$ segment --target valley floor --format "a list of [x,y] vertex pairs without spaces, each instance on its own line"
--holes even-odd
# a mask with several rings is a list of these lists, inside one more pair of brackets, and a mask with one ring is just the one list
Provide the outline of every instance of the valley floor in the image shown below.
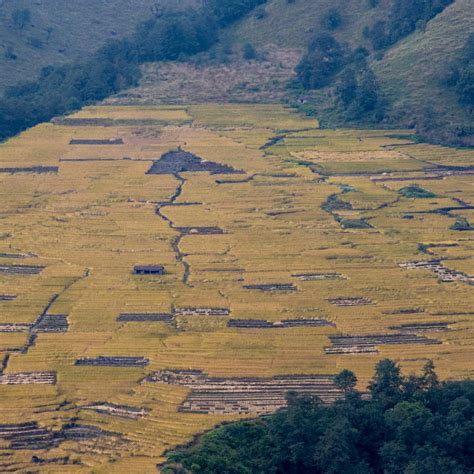
[[[0,470],[23,472],[153,472],[168,450],[223,421],[270,413],[283,405],[287,389],[318,395],[329,402],[340,396],[332,377],[344,368],[355,371],[363,391],[379,359],[394,358],[406,373],[418,371],[430,357],[444,380],[474,377],[473,210],[474,151],[413,143],[408,131],[320,130],[316,120],[304,118],[279,105],[209,104],[193,105],[91,107],[57,122],[38,126],[0,146],[0,346],[4,367],[0,377]],[[421,187],[427,197],[413,197]]]

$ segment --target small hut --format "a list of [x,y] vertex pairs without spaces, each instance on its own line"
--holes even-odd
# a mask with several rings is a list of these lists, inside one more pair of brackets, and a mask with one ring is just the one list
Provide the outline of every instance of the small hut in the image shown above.
[[161,265],[138,265],[133,268],[133,273],[137,275],[164,275],[165,273],[165,267]]

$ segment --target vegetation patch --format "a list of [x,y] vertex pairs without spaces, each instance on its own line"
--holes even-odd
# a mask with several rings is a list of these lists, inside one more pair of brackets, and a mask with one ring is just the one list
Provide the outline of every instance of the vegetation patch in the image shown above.
[[290,472],[339,473],[359,472],[367,473],[390,472],[432,472],[436,471],[466,473],[474,469],[474,458],[468,448],[473,415],[469,408],[474,400],[474,382],[468,381],[439,383],[432,362],[427,362],[420,376],[403,377],[398,366],[392,360],[383,360],[377,364],[375,375],[369,385],[369,397],[365,397],[355,390],[357,380],[352,372],[346,370],[340,373],[335,382],[346,392],[345,398],[330,406],[323,405],[317,398],[287,393],[288,406],[274,415],[256,420],[229,424],[204,435],[188,446],[169,453],[167,465],[161,466],[163,472],[168,474],[186,472],[216,474],[224,472],[241,473],[267,473]]
[[470,223],[467,219],[458,217],[455,222],[451,227],[452,230],[459,231],[472,231],[474,230],[474,226],[470,224]]
[[437,195],[423,188],[418,185],[414,184],[409,186],[403,187],[399,190],[399,194],[404,197],[409,198],[435,198]]
[[191,153],[181,150],[166,152],[160,159],[154,162],[147,174],[175,174],[183,172],[208,172],[212,174],[242,174],[243,172],[235,169],[230,166],[204,160],[201,158]]

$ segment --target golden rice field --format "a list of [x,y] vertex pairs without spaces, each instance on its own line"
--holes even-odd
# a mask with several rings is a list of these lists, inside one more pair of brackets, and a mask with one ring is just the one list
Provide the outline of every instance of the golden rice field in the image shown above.
[[[279,105],[207,105],[188,106],[90,107],[67,119],[35,127],[0,146],[0,360],[4,359],[2,377],[30,372],[55,373],[55,384],[0,384],[0,470],[22,472],[156,472],[165,452],[222,422],[256,414],[192,413],[179,410],[192,389],[184,385],[146,381],[147,376],[165,369],[202,370],[211,377],[228,378],[297,375],[332,375],[347,367],[355,372],[363,390],[378,360],[388,357],[398,360],[405,373],[416,372],[431,357],[443,379],[474,377],[474,235],[472,230],[454,230],[455,222],[474,223],[474,152],[414,143],[407,131],[321,130],[315,120],[304,118]],[[146,174],[156,160],[171,150],[185,151],[211,162],[231,167],[240,173],[226,174],[181,170],[174,174]],[[437,343],[369,343],[370,350],[357,352],[358,343],[350,343],[345,352],[330,351],[333,336],[382,336],[408,333]],[[10,426],[33,422],[48,432],[46,446],[14,444],[4,432]],[[271,328],[228,327],[229,320],[324,320],[327,325]],[[100,357],[146,357],[148,366],[75,365],[77,360]],[[38,331],[31,341],[39,317],[65,315],[67,331]],[[86,407],[103,403],[143,410],[144,416],[135,417],[99,412]],[[122,314],[158,314],[172,315],[173,323],[156,321],[126,322],[116,320]],[[179,314],[181,308],[223,308],[230,313],[224,316]],[[399,190],[416,183],[436,197],[420,198],[405,197]],[[135,275],[133,269],[137,266],[164,265],[165,275]],[[88,436],[60,435],[69,426],[87,427]],[[183,227],[218,227],[221,233],[181,232]],[[435,261],[439,267],[403,268],[400,264]],[[45,267],[32,274],[15,273],[19,266]],[[94,427],[108,435],[90,435]],[[254,285],[274,285],[268,292]],[[53,167],[51,172],[39,172],[38,167]],[[280,291],[282,285],[294,285],[290,291]],[[121,139],[116,145],[99,141]],[[21,332],[18,325],[34,328]]]

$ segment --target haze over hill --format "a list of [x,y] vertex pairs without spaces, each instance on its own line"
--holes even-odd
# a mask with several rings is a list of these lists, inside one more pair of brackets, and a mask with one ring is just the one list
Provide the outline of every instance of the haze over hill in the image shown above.
[[105,1],[83,0],[66,1],[62,0],[0,0],[0,93],[8,86],[14,86],[18,81],[34,79],[43,67],[53,64],[60,64],[84,59],[109,40],[125,37],[133,32],[138,23],[145,21],[164,7],[180,7],[194,3],[192,0],[175,2],[176,0],[109,0]]

